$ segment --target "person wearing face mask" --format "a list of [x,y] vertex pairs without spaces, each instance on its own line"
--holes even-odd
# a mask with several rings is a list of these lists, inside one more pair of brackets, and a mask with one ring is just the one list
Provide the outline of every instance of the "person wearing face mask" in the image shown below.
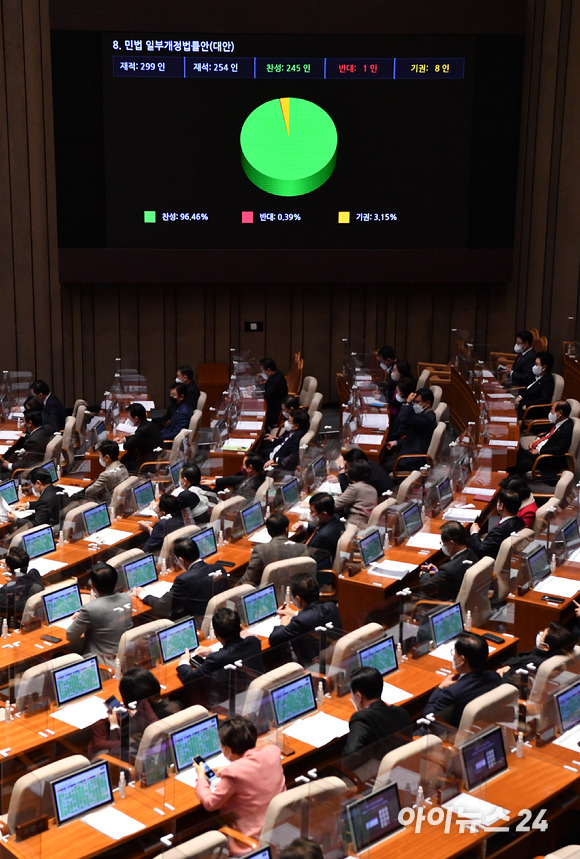
[[501,685],[503,679],[494,671],[486,670],[486,664],[489,652],[487,641],[480,635],[469,632],[461,632],[456,639],[452,661],[453,674],[447,676],[431,694],[424,709],[424,717],[433,714],[457,728],[465,707],[473,699]]
[[394,484],[392,480],[378,463],[368,459],[367,455],[361,449],[354,447],[344,452],[342,456],[345,465],[344,472],[340,472],[338,476],[338,481],[342,491],[345,492],[349,484],[349,469],[352,463],[361,461],[365,461],[369,462],[370,468],[369,484],[375,488],[379,498],[385,493],[393,488]]
[[500,481],[499,487],[517,492],[520,499],[520,506],[517,514],[523,521],[526,528],[534,528],[535,521],[537,510],[537,504],[528,484],[522,475],[517,474],[515,475],[510,475]]
[[[426,454],[437,422],[436,416],[432,408],[434,400],[433,393],[427,388],[423,388],[409,394],[406,401],[401,407],[398,422],[398,427],[394,433],[389,435],[389,440],[385,446],[386,455],[382,462],[383,468],[389,473],[398,457],[408,454]],[[402,470],[417,469],[424,464],[423,460],[415,458],[407,461],[403,460],[398,464]]]
[[114,488],[130,476],[127,469],[119,460],[119,446],[115,441],[105,440],[99,445],[99,464],[104,468],[95,481],[85,489],[83,494],[88,498],[101,502],[110,503]]
[[277,466],[286,470],[293,471],[298,464],[300,443],[302,438],[308,430],[310,425],[310,419],[307,412],[302,409],[296,409],[285,425],[285,433],[284,437],[280,439],[279,443],[273,447],[269,458],[264,467]]
[[66,494],[59,490],[53,485],[49,474],[45,469],[38,467],[30,472],[29,477],[36,500],[29,502],[28,507],[34,511],[34,515],[29,521],[32,528],[38,525],[58,525],[61,507],[61,503],[67,498]]
[[[555,621],[551,621],[549,626],[537,633],[534,650],[519,653],[507,660],[503,666],[497,669],[497,673],[507,682],[519,685],[522,681],[517,673],[518,669],[527,669],[531,664],[536,669],[547,659],[555,655],[568,654],[573,651],[575,640],[573,634],[565,627]],[[523,682],[527,684],[527,678],[525,674]]]
[[421,566],[422,574],[419,586],[422,595],[446,601],[455,602],[465,574],[473,564],[480,560],[475,552],[467,546],[467,533],[463,525],[457,522],[446,522],[441,529],[442,552],[448,559],[437,568],[434,564],[428,563]]
[[96,598],[84,605],[73,617],[73,622],[66,631],[67,637],[75,649],[83,655],[97,655],[104,664],[113,666],[117,654],[120,638],[125,631],[133,626],[131,601],[128,593],[114,593],[117,582],[117,571],[108,564],[97,562],[89,574],[89,580]]
[[153,525],[150,521],[140,520],[138,524],[142,530],[148,532],[149,535],[142,548],[144,552],[156,552],[161,549],[164,540],[167,535],[184,526],[184,522],[178,498],[168,494],[162,494],[159,500],[157,508],[158,515],[160,516],[159,520]]
[[32,410],[25,410],[24,415],[25,434],[13,444],[4,456],[0,456],[0,478],[5,479],[13,469],[31,468],[43,461],[47,444],[52,438],[54,434],[52,427],[43,425],[43,417],[41,412]]
[[170,399],[174,409],[172,416],[165,427],[161,431],[161,435],[164,440],[173,440],[178,433],[183,429],[187,429],[193,413],[191,407],[187,404],[186,399],[187,387],[182,384],[175,384],[170,391]]
[[[0,589],[0,615],[18,621],[22,616],[28,598],[44,590],[44,584],[39,572],[35,569],[29,569],[29,557],[25,549],[21,546],[13,546],[6,555],[5,559],[8,581]],[[9,620],[9,627],[13,621]]]
[[518,532],[525,527],[522,519],[517,515],[520,507],[520,497],[518,493],[512,490],[500,489],[497,499],[497,513],[500,518],[499,523],[482,538],[481,531],[481,526],[475,522],[470,527],[470,535],[468,539],[468,546],[476,555],[478,559],[488,556],[496,559],[502,542],[514,532]]
[[186,389],[185,396],[185,402],[193,412],[197,407],[198,400],[200,395],[200,391],[198,386],[194,379],[192,366],[187,365],[179,365],[176,372],[175,385],[185,385]]
[[385,372],[385,378],[384,382],[379,383],[379,387],[383,390],[388,400],[392,396],[397,380],[392,380],[392,375],[393,369],[397,361],[396,353],[391,346],[386,345],[378,349],[376,353],[380,368]]
[[[352,671],[350,677],[351,699],[356,711],[349,719],[349,732],[342,753],[343,762],[348,757],[385,741],[390,749],[411,739],[411,721],[407,712],[402,706],[388,705],[381,699],[384,683],[380,673],[375,667],[361,667]],[[393,742],[392,734],[400,734],[400,742]]]
[[173,551],[178,565],[183,571],[175,579],[170,590],[160,597],[150,595],[142,596],[144,588],[137,588],[136,595],[143,603],[151,608],[155,617],[175,620],[184,616],[203,616],[209,600],[215,595],[229,589],[230,582],[220,564],[209,564],[199,559],[199,550],[195,542],[189,538],[183,538],[175,541]]
[[335,511],[334,497],[328,493],[320,492],[312,495],[309,502],[310,510],[304,544],[308,546],[309,551],[316,560],[328,559],[331,567],[334,560],[338,541],[344,529],[344,525]]
[[[521,420],[527,407],[533,405],[547,404],[552,402],[554,390],[554,379],[552,372],[555,357],[549,352],[541,352],[536,355],[532,371],[534,375],[534,381],[530,383],[514,401],[518,411],[518,416]],[[539,413],[538,410],[534,410],[538,414],[534,414],[535,418],[545,417],[545,412]]]
[[354,524],[359,528],[366,527],[371,512],[378,502],[378,498],[376,490],[370,483],[371,467],[368,461],[354,461],[349,467],[348,473],[350,484],[344,492],[335,499],[335,508],[338,513],[347,516],[347,522]]
[[392,396],[389,401],[389,437],[397,433],[399,425],[399,417],[401,412],[401,408],[415,388],[415,384],[413,380],[404,377],[395,383],[395,389]]
[[262,368],[262,378],[265,383],[264,388],[264,397],[266,404],[266,413],[265,425],[268,431],[278,425],[279,416],[284,400],[288,395],[288,389],[286,380],[284,376],[278,369],[274,360],[268,356],[259,361]]
[[114,439],[117,443],[124,442],[124,454],[121,460],[130,473],[137,473],[141,464],[146,461],[158,459],[155,450],[163,447],[163,441],[159,428],[148,420],[144,406],[140,403],[132,403],[128,409],[129,419],[136,429],[134,434],[125,438],[120,436]]
[[276,561],[302,556],[308,554],[307,546],[288,540],[289,519],[283,513],[273,513],[266,521],[266,529],[271,538],[270,542],[257,544],[253,546],[249,562],[239,584],[251,584],[255,586],[259,585],[263,571],[267,565]]
[[218,492],[228,489],[232,489],[233,494],[240,495],[250,500],[254,499],[256,493],[264,481],[266,476],[263,470],[264,462],[260,454],[250,453],[244,456],[243,462],[240,474],[218,478],[215,482],[215,491]]
[[517,455],[516,465],[507,469],[509,474],[518,473],[525,473],[532,469],[537,457],[543,454],[549,454],[556,457],[553,461],[544,461],[542,465],[542,477],[556,475],[562,468],[567,467],[564,455],[568,450],[571,443],[574,425],[570,417],[571,407],[569,401],[563,400],[552,404],[550,412],[548,416],[551,426],[549,431],[532,439],[532,437],[524,437],[520,440],[520,444]]
[[194,463],[188,463],[180,470],[179,486],[171,493],[178,499],[180,510],[189,509],[191,516],[197,522],[201,523],[208,522],[210,517],[210,506],[209,501],[204,491],[200,486],[201,474],[199,467]]
[[292,429],[294,412],[300,408],[300,402],[298,397],[291,395],[286,397],[283,403],[278,431],[276,435],[269,433],[265,434],[260,446],[260,454],[266,461],[274,447],[278,445],[289,436]]
[[338,639],[342,634],[342,624],[337,605],[330,601],[321,601],[317,579],[312,574],[299,574],[290,579],[290,585],[293,606],[283,605],[278,610],[280,625],[274,628],[269,637],[270,647],[281,647],[289,644],[293,654],[284,652],[284,658],[294,658],[305,667],[311,666],[319,651],[319,636],[308,637],[308,633],[314,633],[316,628],[331,623],[333,628],[328,631],[328,639]]
[[523,330],[517,333],[514,348],[516,356],[510,371],[504,381],[504,387],[524,387],[533,382],[535,377],[532,369],[535,363],[536,353],[532,347],[533,343],[533,336],[531,332],[527,330]]

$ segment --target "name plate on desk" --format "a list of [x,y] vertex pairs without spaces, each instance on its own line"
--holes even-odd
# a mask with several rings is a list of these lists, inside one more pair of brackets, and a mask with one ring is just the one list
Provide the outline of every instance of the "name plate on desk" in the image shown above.
[[42,815],[42,816],[18,825],[15,828],[15,833],[17,840],[24,840],[47,830],[49,819],[48,815]]

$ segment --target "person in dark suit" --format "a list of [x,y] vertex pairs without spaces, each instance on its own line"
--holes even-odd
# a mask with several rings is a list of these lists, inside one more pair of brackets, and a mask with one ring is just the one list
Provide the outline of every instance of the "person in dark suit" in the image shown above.
[[201,476],[201,472],[198,466],[194,463],[188,461],[181,470],[179,480],[180,490],[174,490],[174,494],[178,501],[181,510],[189,510],[192,518],[198,523],[208,522],[210,517],[210,505],[207,496],[200,486]]
[[185,402],[191,409],[193,413],[197,407],[198,401],[200,394],[199,387],[195,381],[192,367],[188,365],[179,365],[177,369],[175,381],[176,384],[183,384],[186,386]]
[[292,429],[292,418],[295,411],[300,408],[300,402],[299,397],[292,395],[288,395],[283,401],[280,421],[283,423],[278,428],[278,434],[274,436],[271,432],[265,434],[259,446],[259,451],[264,460],[267,460],[272,449],[288,437]]
[[178,498],[164,493],[159,499],[158,510],[161,518],[153,525],[148,521],[140,520],[139,525],[142,530],[147,531],[149,535],[145,543],[142,548],[144,552],[156,552],[161,549],[164,540],[167,535],[184,526],[184,523]]
[[481,529],[479,523],[473,523],[470,528],[470,535],[468,539],[468,547],[474,552],[478,559],[488,556],[496,559],[502,542],[514,532],[518,532],[525,527],[522,519],[517,516],[520,504],[520,497],[516,491],[501,489],[498,494],[497,503],[497,512],[500,517],[498,525],[491,529],[483,539],[480,533]]
[[[406,454],[426,454],[437,422],[436,416],[432,408],[434,400],[433,393],[427,388],[423,388],[418,391],[409,394],[406,403],[401,406],[398,423],[398,431],[391,436],[384,448],[389,452],[382,464],[387,473],[391,471],[397,457]],[[408,466],[403,459],[399,465],[404,469],[408,467],[415,469],[424,464],[423,460],[414,459],[408,461]]]
[[288,389],[286,380],[284,376],[277,368],[275,361],[272,358],[266,357],[259,362],[263,370],[263,376],[265,380],[264,393],[264,397],[267,409],[266,414],[265,425],[268,430],[278,425],[278,421],[283,402],[288,393]]
[[213,706],[228,697],[230,671],[224,667],[240,660],[247,671],[241,670],[236,671],[236,690],[241,691],[248,686],[254,674],[264,672],[260,639],[255,636],[241,637],[241,624],[238,612],[228,608],[218,608],[214,614],[212,620],[216,639],[224,646],[216,652],[211,652],[211,647],[201,646],[194,651],[193,657],[204,657],[203,663],[194,669],[191,664],[188,649],[177,666],[177,673],[181,683],[187,686],[191,696],[197,702],[203,701],[204,706]]
[[563,400],[553,404],[548,417],[552,426],[549,432],[539,435],[531,444],[527,450],[520,445],[517,456],[516,465],[508,468],[508,473],[525,473],[532,468],[537,457],[542,454],[548,454],[559,457],[552,462],[542,466],[542,475],[557,474],[565,464],[564,455],[570,447],[574,426],[573,422],[570,417],[571,407],[567,400]]
[[92,654],[97,655],[107,665],[113,665],[118,651],[119,642],[123,633],[133,626],[131,601],[128,593],[114,593],[117,582],[117,571],[107,563],[98,562],[89,573],[89,580],[97,598],[84,605],[74,616],[73,621],[66,632],[67,638],[76,649],[85,655]]
[[244,456],[240,474],[223,477],[218,478],[215,483],[215,491],[219,492],[230,488],[233,495],[240,495],[249,500],[254,500],[256,493],[266,478],[264,471],[264,461],[259,454],[249,453]]
[[283,513],[274,513],[266,521],[266,528],[271,538],[270,542],[254,544],[247,567],[239,583],[246,584],[259,585],[263,571],[267,565],[276,561],[301,556],[308,554],[307,546],[288,540],[289,519]]
[[328,493],[319,492],[312,495],[309,502],[310,506],[310,513],[307,526],[305,543],[310,553],[318,561],[328,557],[331,567],[335,557],[338,541],[344,529],[344,525],[335,510],[335,504],[333,496]]
[[328,639],[336,639],[342,635],[342,624],[337,605],[329,601],[321,601],[317,579],[310,574],[300,574],[291,578],[290,587],[295,608],[285,605],[277,610],[281,620],[280,626],[276,627],[269,636],[270,647],[279,647],[289,643],[299,663],[308,668],[319,653],[319,635],[309,637],[308,633],[314,633],[316,628],[331,623],[333,628],[328,634]]
[[25,434],[13,444],[5,456],[0,456],[0,476],[3,480],[12,470],[30,468],[43,462],[46,447],[54,434],[51,427],[43,425],[43,420],[41,412],[28,410],[24,412]]
[[128,408],[129,419],[136,428],[134,435],[125,438],[120,436],[114,439],[117,443],[124,442],[124,454],[122,458],[123,463],[131,473],[137,473],[141,464],[149,460],[154,460],[158,457],[154,451],[158,448],[163,448],[163,440],[159,428],[147,420],[145,408],[141,403],[134,403]]
[[497,669],[497,673],[507,682],[516,685],[519,689],[523,684],[528,685],[528,674],[522,675],[517,673],[519,669],[527,669],[530,664],[537,669],[544,662],[553,656],[563,654],[570,655],[573,651],[577,637],[568,629],[555,621],[551,621],[549,625],[537,634],[534,650],[521,652],[505,661],[503,666]]
[[44,590],[44,584],[39,572],[35,568],[29,569],[29,555],[22,546],[12,546],[5,557],[7,581],[0,589],[0,616],[8,618],[8,626],[13,626],[13,620],[19,620],[22,616],[28,598]]
[[161,435],[164,440],[173,440],[178,433],[183,429],[187,429],[193,414],[193,411],[186,401],[187,387],[183,384],[174,384],[170,390],[170,399],[175,408],[172,415],[164,429],[161,430]]
[[375,667],[363,667],[352,671],[350,680],[352,701],[357,711],[349,719],[349,733],[342,754],[343,760],[348,757],[388,738],[398,732],[402,733],[401,741],[410,739],[411,723],[409,715],[403,707],[385,704],[381,699],[383,688],[383,678]]
[[473,564],[479,560],[477,554],[467,546],[467,534],[463,525],[457,522],[446,522],[441,529],[442,552],[449,558],[438,568],[433,564],[424,564],[421,568],[423,572],[419,587],[421,592],[424,596],[452,602],[456,600],[465,574]]
[[230,583],[220,564],[208,564],[199,559],[199,551],[195,542],[190,538],[182,538],[175,541],[173,550],[177,563],[185,570],[175,578],[170,590],[160,598],[149,595],[141,597],[144,588],[137,588],[136,594],[144,604],[150,606],[155,617],[176,619],[183,616],[199,616],[204,614],[209,601],[214,595],[229,589]]
[[[522,418],[527,407],[533,405],[551,403],[553,398],[555,381],[552,372],[555,357],[549,352],[541,352],[536,355],[535,362],[532,368],[534,375],[534,381],[530,383],[513,402],[517,406],[519,419]],[[545,413],[537,413],[536,418],[544,417]]]
[[397,361],[397,357],[393,347],[386,345],[377,350],[377,357],[379,361],[380,368],[385,372],[385,378],[384,382],[379,383],[379,387],[383,389],[385,393],[387,401],[393,394],[397,384],[397,380],[392,380],[392,373]]
[[33,395],[43,402],[46,421],[45,422],[52,427],[54,431],[63,431],[66,420],[66,411],[62,403],[55,394],[52,393],[47,383],[42,380],[36,380],[31,384],[30,389]]
[[343,457],[345,464],[345,471],[338,474],[338,480],[343,493],[349,485],[348,471],[351,464],[355,462],[364,461],[368,461],[370,465],[370,475],[367,482],[376,489],[377,495],[379,499],[386,492],[394,488],[394,483],[390,477],[378,463],[371,460],[369,461],[365,452],[358,448],[354,447],[344,452]]
[[531,332],[527,330],[523,330],[517,333],[514,348],[514,352],[516,352],[516,357],[512,365],[511,370],[504,382],[504,387],[524,387],[534,381],[534,374],[532,369],[535,363],[536,353],[532,347],[533,343],[533,336]]
[[34,515],[29,521],[32,527],[40,525],[58,525],[61,508],[67,500],[66,493],[57,489],[52,483],[49,473],[45,469],[38,467],[31,471],[29,477],[33,492],[37,499],[28,503],[29,509],[34,510]]
[[269,460],[266,462],[264,467],[277,466],[286,470],[294,471],[299,461],[299,452],[301,440],[308,430],[310,425],[310,420],[307,411],[298,408],[288,420],[289,426],[288,434],[281,440],[279,444],[274,446],[271,451]]
[[447,676],[431,694],[424,709],[424,715],[434,714],[455,727],[458,727],[465,707],[473,699],[501,685],[503,680],[495,671],[485,670],[489,650],[487,640],[474,633],[463,632],[457,637],[452,661],[454,673]]

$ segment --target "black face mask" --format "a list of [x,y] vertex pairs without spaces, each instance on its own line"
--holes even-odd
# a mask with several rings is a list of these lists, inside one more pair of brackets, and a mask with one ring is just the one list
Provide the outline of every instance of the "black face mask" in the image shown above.
[[173,405],[177,405],[178,401],[177,398],[173,397],[170,397],[170,401]]

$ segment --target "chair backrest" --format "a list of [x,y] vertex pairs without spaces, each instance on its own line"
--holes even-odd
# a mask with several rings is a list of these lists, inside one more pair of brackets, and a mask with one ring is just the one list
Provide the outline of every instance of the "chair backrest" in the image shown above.
[[442,398],[442,390],[441,386],[437,385],[431,385],[430,389],[433,395],[434,399],[432,406],[433,409],[436,410],[440,403]]
[[227,836],[219,831],[208,831],[158,854],[154,859],[228,859],[229,855]]
[[305,434],[300,441],[300,449],[303,450],[315,440],[316,434],[313,430],[308,430]]
[[289,662],[280,666],[254,678],[248,686],[243,704],[242,715],[249,718],[252,713],[258,713],[263,696],[269,690],[287,681],[305,674],[305,669],[299,664],[295,662]]
[[438,405],[434,410],[438,422],[442,422],[448,407],[448,403],[441,401]]
[[76,418],[78,411],[81,406],[88,408],[88,402],[85,400],[80,398],[75,401],[72,411],[72,416]]
[[84,533],[84,526],[82,518],[83,513],[97,506],[97,502],[85,502],[70,510],[66,514],[64,519],[62,528],[64,539],[71,541],[80,539]]
[[443,741],[431,733],[389,751],[381,760],[372,792],[375,792],[393,780],[398,782],[404,780],[396,771],[399,767],[408,772],[420,774],[420,784],[424,787],[426,797],[430,794],[426,789],[429,783],[435,784],[439,777],[443,775]]
[[148,725],[142,735],[135,761],[135,767],[139,778],[142,775],[147,754],[152,747],[157,746],[168,732],[184,727],[209,715],[205,707],[198,705],[190,707],[156,721]]
[[572,418],[574,425],[572,437],[569,449],[569,453],[576,459],[577,454],[580,443],[580,418]]
[[422,477],[420,470],[413,470],[399,485],[396,498],[397,504],[405,503],[408,499],[409,494],[413,486],[419,481],[421,481]]
[[169,455],[169,463],[172,464],[182,459],[186,461],[190,461],[192,457],[192,434],[189,428],[179,431],[173,440],[171,449]]
[[515,727],[518,711],[519,690],[511,684],[503,683],[503,684],[473,699],[466,705],[461,718],[454,745],[461,743],[469,734],[470,730],[475,722],[479,721],[496,724],[500,723]]
[[576,399],[572,398],[566,398],[571,406],[571,417],[580,417],[580,401]]
[[580,859],[580,845],[571,844],[560,848],[545,855],[544,859]]
[[554,489],[553,497],[560,503],[566,499],[570,495],[572,495],[573,491],[575,476],[573,472],[565,469],[562,473]]
[[303,371],[303,360],[299,351],[293,354],[290,370],[286,376],[285,376],[287,384],[288,392],[297,395],[301,388]]
[[371,512],[368,521],[368,527],[374,526],[378,525],[382,516],[387,512],[388,508],[397,504],[397,499],[394,497],[390,497],[375,506]]
[[55,760],[48,764],[34,769],[17,779],[11,792],[6,821],[10,834],[14,834],[17,826],[46,814],[50,817],[54,816],[52,793],[49,786],[51,781],[82,769],[90,764],[88,757],[79,754]]
[[69,468],[74,463],[74,449],[76,422],[76,418],[71,415],[66,418],[65,425],[62,437],[62,454],[65,468]]
[[83,661],[83,657],[75,653],[70,653],[46,660],[25,670],[22,675],[17,688],[15,705],[17,711],[21,712],[25,707],[29,696],[41,698],[45,690],[45,683],[47,676],[52,670],[69,666],[77,663]]
[[133,667],[133,660],[136,642],[140,639],[147,639],[162,630],[172,626],[173,624],[171,620],[163,618],[130,628],[123,633],[120,639],[117,655],[121,664],[121,670],[124,671],[128,668]]
[[264,500],[266,496],[268,491],[274,482],[273,477],[267,476],[258,489],[255,494],[254,498],[254,502],[260,501]]
[[193,413],[188,426],[189,431],[194,434],[198,431],[201,425],[202,416],[202,412],[198,407]]
[[81,404],[74,415],[75,419],[75,430],[79,438],[82,432],[84,423],[85,415],[87,408],[87,404]]
[[145,554],[141,549],[133,548],[120,553],[108,559],[107,563],[117,571],[118,575],[118,581],[116,590],[121,591],[127,590],[127,581],[122,567],[129,562],[145,555]]
[[290,558],[273,562],[267,565],[263,571],[260,586],[270,583],[274,584],[278,601],[280,604],[284,601],[285,589],[293,576],[303,573],[316,574],[317,565],[315,560],[311,557],[307,556]]
[[215,505],[212,510],[210,518],[210,523],[220,519],[223,514],[230,509],[240,505],[243,506],[248,502],[243,496],[235,495],[230,498]]
[[130,476],[114,487],[110,504],[112,517],[116,517],[122,513],[121,506],[121,501],[126,491],[139,484],[139,478],[136,476]]
[[[554,494],[537,510],[534,525],[534,536],[537,536],[542,533],[548,522],[555,516],[559,509],[560,502]],[[563,474],[570,474],[571,472],[567,471]]]
[[488,556],[483,557],[466,570],[456,601],[461,605],[463,616],[470,610],[473,626],[480,628],[491,614],[491,606],[488,593],[491,586],[494,566],[494,559]]
[[63,440],[63,437],[61,433],[55,433],[53,437],[48,442],[45,450],[44,459],[46,461],[53,460],[56,464],[60,464]]
[[314,413],[321,410],[319,408],[322,402],[323,398],[323,394],[319,392],[315,392],[308,408],[308,413],[312,423]]
[[201,638],[207,638],[209,635],[211,622],[216,610],[221,607],[226,607],[230,601],[237,610],[237,604],[241,597],[251,592],[255,591],[255,586],[248,584],[242,584],[229,589],[229,590],[216,594],[208,601],[201,627]]
[[173,549],[174,543],[179,539],[193,536],[196,533],[201,529],[196,525],[186,525],[166,535],[165,537],[158,557],[160,562],[164,560],[168,565],[172,561]]
[[509,592],[510,584],[510,562],[512,552],[521,552],[534,537],[534,531],[530,529],[524,528],[518,532],[507,537],[502,542],[494,563],[494,570],[497,580],[497,600],[502,602],[506,599]]
[[562,399],[564,387],[564,378],[559,374],[553,372],[554,386],[554,392],[552,398],[552,402],[557,402]]
[[200,391],[197,404],[196,409],[203,413],[207,400],[207,393],[204,391]]
[[[325,836],[332,840],[340,835],[342,803],[347,788],[345,782],[335,776],[329,776],[291,789],[277,795],[269,802],[260,839],[261,846],[271,845],[276,853],[288,843],[288,827],[293,827],[290,831],[297,829],[301,836],[314,835],[313,827],[316,822],[320,828],[324,827]],[[334,838],[328,832],[332,821],[334,821]]]
[[338,574],[342,572],[344,564],[343,554],[349,554],[349,546],[356,534],[358,529],[357,523],[347,523],[343,532],[338,541],[333,566],[333,570]]
[[380,638],[384,635],[384,629],[379,623],[368,623],[351,632],[350,632],[338,639],[335,645],[329,670],[329,675],[333,675],[341,671],[347,671],[349,661],[360,648]]
[[319,411],[315,411],[311,418],[310,423],[310,428],[309,426],[310,431],[316,435],[318,434],[322,417],[322,413]]
[[[44,619],[44,612],[43,595],[53,592],[72,585],[77,584],[77,580],[73,578],[61,580],[56,584],[46,586],[43,591],[34,594],[27,599],[23,611],[21,623],[25,624],[36,618]],[[33,566],[33,561],[30,565]]]
[[299,396],[300,407],[308,409],[312,399],[317,389],[317,379],[312,376],[305,376]]
[[428,384],[431,373],[430,369],[425,368],[420,373],[417,381],[416,390],[418,390],[424,387],[428,386]]
[[446,425],[442,422],[438,422],[434,430],[428,450],[428,454],[431,458],[434,464],[438,463],[440,458],[446,429]]

